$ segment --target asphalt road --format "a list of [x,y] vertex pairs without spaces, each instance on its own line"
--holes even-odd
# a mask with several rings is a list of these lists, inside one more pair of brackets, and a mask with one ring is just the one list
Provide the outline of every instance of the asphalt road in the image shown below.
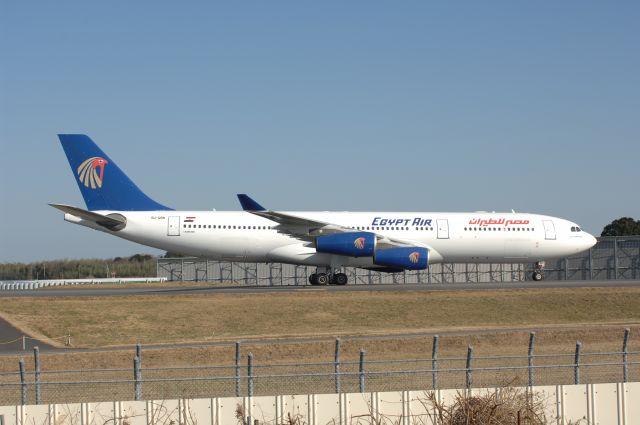
[[177,287],[155,287],[146,285],[138,287],[114,288],[103,288],[91,286],[23,291],[0,291],[0,298],[5,297],[62,297],[101,296],[170,295],[193,294],[225,294],[230,293],[237,294],[260,293],[295,292],[311,292],[324,291],[335,292],[344,291],[348,292],[367,291],[427,291],[464,290],[528,289],[537,288],[568,288],[603,287],[617,288],[622,287],[640,287],[640,280],[581,280],[577,281],[541,281],[478,283],[443,283],[421,284],[376,284],[372,285],[354,284],[343,286],[310,286],[306,285],[296,286],[247,286]]
[[[44,351],[55,348],[48,344],[27,336],[22,332],[11,325],[7,322],[0,318],[0,353],[27,352],[27,353],[32,351],[33,347],[37,346]],[[23,348],[23,343],[24,345],[24,351]]]

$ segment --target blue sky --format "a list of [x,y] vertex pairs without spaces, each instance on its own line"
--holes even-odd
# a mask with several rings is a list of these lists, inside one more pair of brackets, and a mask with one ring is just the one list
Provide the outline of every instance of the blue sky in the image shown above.
[[510,209],[554,215],[576,221],[593,234],[620,215],[640,218],[640,50],[640,3],[635,1],[449,2],[282,1],[266,2],[88,2],[84,1],[8,2],[0,4],[0,220],[0,262],[89,257],[110,257],[157,251],[63,222],[61,214],[45,204],[55,202],[85,206],[55,134],[84,132],[92,137],[144,191],[158,201],[178,209],[237,210],[236,192],[251,193],[262,205],[283,210],[465,211]]

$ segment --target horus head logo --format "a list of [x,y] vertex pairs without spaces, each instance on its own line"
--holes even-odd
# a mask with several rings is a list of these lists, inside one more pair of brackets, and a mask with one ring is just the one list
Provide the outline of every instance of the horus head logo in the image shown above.
[[416,251],[413,251],[409,256],[409,260],[413,263],[418,263],[420,257],[420,253]]
[[358,249],[363,249],[366,241],[365,237],[360,237],[354,240],[354,246]]
[[[77,172],[79,179],[86,187],[90,187],[92,189],[101,188],[103,180],[105,166],[108,162],[104,158],[98,157],[92,157],[81,163],[77,170]],[[99,167],[99,173],[97,172]]]

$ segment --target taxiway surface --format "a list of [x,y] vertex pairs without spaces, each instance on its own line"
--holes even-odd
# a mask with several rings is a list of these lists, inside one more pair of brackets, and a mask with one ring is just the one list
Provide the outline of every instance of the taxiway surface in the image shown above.
[[114,288],[102,288],[93,286],[17,291],[0,291],[0,297],[47,297],[118,296],[153,295],[161,296],[171,295],[231,293],[237,294],[291,292],[338,291],[354,292],[361,291],[429,291],[475,290],[520,289],[566,288],[611,287],[609,288],[640,287],[640,278],[631,280],[587,280],[565,281],[540,281],[473,283],[432,283],[410,284],[352,284],[344,286],[311,286],[307,285],[275,286],[193,286],[155,287],[149,286]]

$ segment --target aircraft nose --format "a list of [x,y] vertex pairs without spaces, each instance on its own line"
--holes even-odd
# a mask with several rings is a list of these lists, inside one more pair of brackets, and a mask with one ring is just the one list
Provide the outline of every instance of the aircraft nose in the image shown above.
[[593,235],[589,234],[588,233],[588,237],[587,237],[585,242],[587,246],[587,248],[590,248],[594,246],[597,242],[597,240]]

